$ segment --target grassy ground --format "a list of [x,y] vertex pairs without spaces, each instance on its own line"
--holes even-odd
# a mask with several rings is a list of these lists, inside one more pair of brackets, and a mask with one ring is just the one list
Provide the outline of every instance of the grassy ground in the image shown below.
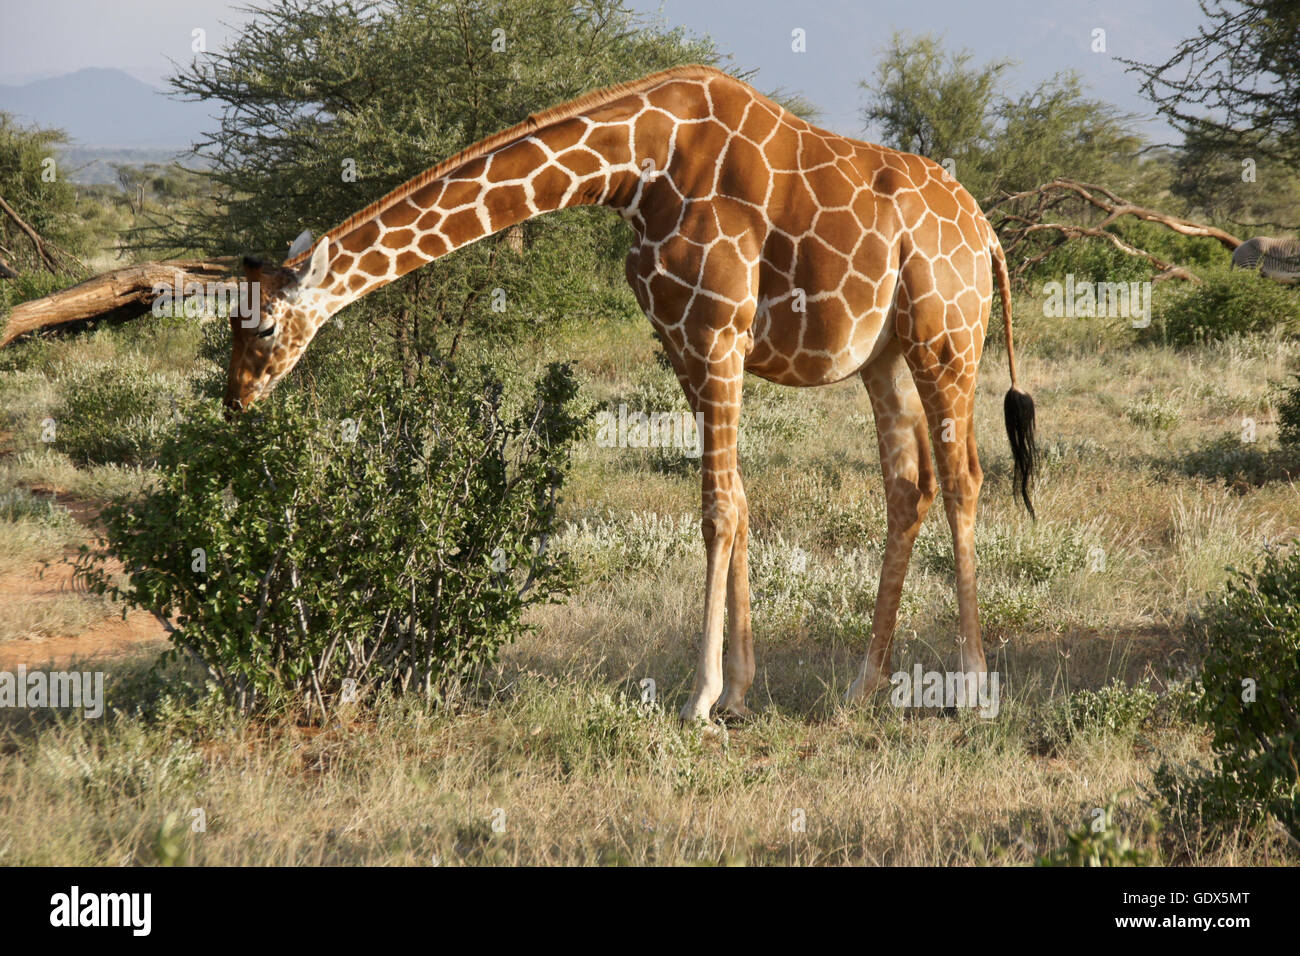
[[[957,864],[1036,861],[1115,798],[1118,830],[1156,861],[1201,864],[1296,862],[1279,836],[1248,833],[1208,851],[1177,823],[1156,833],[1149,789],[1157,765],[1208,759],[1205,733],[1183,719],[1178,689],[1190,662],[1181,632],[1189,610],[1270,542],[1300,535],[1296,463],[1275,448],[1274,386],[1300,365],[1295,341],[1261,336],[1183,350],[1136,343],[1127,330],[1090,320],[1046,319],[1030,300],[1016,306],[1021,382],[1036,398],[1045,463],[1036,494],[1037,524],[1013,505],[1000,405],[1008,380],[1001,345],[992,342],[982,368],[977,419],[986,479],[977,540],[986,642],[1005,684],[998,719],[838,705],[866,645],[885,523],[870,407],[858,382],[804,392],[748,381],[741,447],[753,523],[751,562],[759,673],[749,701],[761,717],[717,740],[678,727],[674,716],[691,683],[702,602],[696,463],[649,451],[582,445],[565,501],[563,543],[579,558],[583,583],[568,602],[535,612],[536,633],[509,647],[481,699],[453,715],[431,716],[399,703],[319,729],[234,718],[192,696],[179,665],[149,675],[147,653],[107,661],[113,711],[105,720],[7,714],[0,767],[0,863],[797,863]],[[0,363],[4,443],[0,482],[0,575],[23,576],[83,538],[92,514],[76,507],[141,485],[148,470],[117,462],[92,465],[97,440],[69,423],[70,393],[106,366],[162,395],[196,370],[196,331],[162,324],[20,345]],[[576,327],[493,355],[498,367],[524,377],[555,356],[577,359],[592,404],[667,409],[682,401],[645,324]],[[905,592],[894,667],[944,669],[956,663],[949,532],[937,507],[924,525]],[[35,612],[13,591],[0,641],[33,645],[115,611],[80,595]],[[643,679],[655,681],[657,705],[640,706]],[[73,437],[42,441],[49,417]]]

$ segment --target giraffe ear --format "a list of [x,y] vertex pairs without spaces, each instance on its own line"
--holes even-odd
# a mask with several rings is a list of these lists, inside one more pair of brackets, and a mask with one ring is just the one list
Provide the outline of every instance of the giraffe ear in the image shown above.
[[311,289],[319,286],[327,274],[329,262],[329,237],[323,237],[316,246],[309,261],[298,276],[298,287],[302,290]]
[[313,236],[309,229],[299,234],[293,242],[290,247],[286,258],[290,260],[307,251],[312,246]]

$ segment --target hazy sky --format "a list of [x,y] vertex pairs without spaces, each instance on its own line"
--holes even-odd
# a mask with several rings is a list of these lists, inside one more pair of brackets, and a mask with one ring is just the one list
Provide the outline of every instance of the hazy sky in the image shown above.
[[[1009,56],[1021,62],[1011,79],[1016,88],[1029,87],[1065,68],[1078,69],[1095,94],[1130,112],[1151,115],[1147,103],[1137,94],[1137,80],[1114,57],[1127,57],[1149,62],[1166,58],[1180,38],[1193,34],[1202,17],[1194,0],[756,0],[631,0],[632,7],[648,13],[659,12],[668,23],[711,35],[739,66],[759,69],[756,86],[801,92],[822,110],[822,125],[852,135],[863,132],[858,112],[866,95],[857,80],[874,77],[877,57],[893,31],[943,33],[949,46],[969,49],[978,61]],[[238,24],[247,15],[225,0],[4,0],[3,30],[0,34],[0,83],[15,83],[92,66],[118,67],[155,84],[170,70],[168,58],[188,62],[193,29],[204,28],[210,48],[221,45],[230,33],[226,24]],[[797,28],[806,32],[807,53],[791,52],[791,31]],[[1093,29],[1106,30],[1106,53],[1091,52]],[[1166,135],[1158,125],[1147,129],[1157,139]]]

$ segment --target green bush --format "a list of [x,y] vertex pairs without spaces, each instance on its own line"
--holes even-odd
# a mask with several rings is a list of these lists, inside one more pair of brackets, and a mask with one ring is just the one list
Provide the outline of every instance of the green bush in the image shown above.
[[[1198,273],[1208,270],[1229,268],[1232,254],[1215,239],[1182,235],[1160,224],[1126,217],[1119,220],[1111,227],[1119,236],[1135,246],[1163,259],[1189,268]],[[1149,276],[1157,272],[1155,268],[1142,263]]]
[[[173,657],[183,650],[199,660],[227,698],[243,710],[306,700],[308,706],[373,699],[380,691],[414,692],[441,704],[495,659],[499,647],[520,631],[524,608],[567,591],[573,576],[569,560],[547,547],[573,442],[584,422],[569,411],[578,388],[567,366],[550,366],[517,413],[505,415],[501,387],[489,374],[446,367],[426,369],[411,383],[371,360],[356,367],[348,417],[322,416],[303,389],[286,389],[231,423],[206,403],[160,448],[157,482],[138,499],[116,502],[105,509],[102,547],[82,550],[77,573],[91,588],[172,620]],[[133,570],[125,583],[113,579],[109,556]]]
[[1204,273],[1204,284],[1181,283],[1177,288],[1160,289],[1153,305],[1154,317],[1146,336],[1178,345],[1186,345],[1227,338],[1236,335],[1266,332],[1281,328],[1293,334],[1300,334],[1300,292],[1251,271],[1223,269]]
[[[1154,862],[1152,852],[1134,846],[1130,838],[1125,835],[1115,820],[1117,794],[1104,808],[1096,808],[1089,822],[1068,833],[1066,844],[1039,858],[1034,865],[1042,867],[1107,867],[1148,866]],[[1155,821],[1149,819],[1143,822],[1143,829],[1157,829]]]
[[1285,390],[1278,406],[1279,434],[1279,439],[1282,444],[1288,446],[1300,446],[1300,375],[1296,375],[1296,383]]
[[1222,480],[1235,490],[1246,491],[1273,481],[1289,481],[1300,475],[1300,443],[1269,448],[1261,443],[1243,442],[1238,432],[1204,440],[1165,466],[1188,475]]
[[76,284],[80,278],[71,274],[56,274],[45,271],[29,271],[19,273],[16,277],[0,284],[0,306],[10,307],[51,294]]
[[34,520],[60,530],[76,528],[77,524],[67,509],[57,503],[52,496],[45,496],[34,494],[24,487],[14,487],[0,495],[0,520],[12,522],[23,520]]
[[1034,728],[1040,751],[1054,752],[1080,735],[1089,733],[1121,736],[1130,734],[1154,718],[1160,706],[1161,699],[1146,680],[1132,687],[1116,680],[1098,689],[1076,691],[1046,705]]
[[1061,245],[1032,270],[1032,279],[1043,282],[1062,281],[1064,276],[1073,274],[1076,282],[1134,282],[1149,281],[1153,271],[1146,261],[1123,252],[1105,239],[1087,238]]
[[[1066,274],[1073,274],[1077,282],[1124,283],[1149,281],[1159,271],[1143,258],[1126,253],[1106,239],[1088,237],[1062,244],[1031,270],[1028,277],[1031,282],[1061,281]],[[1215,240],[1181,235],[1161,225],[1125,218],[1110,225],[1107,230],[1132,245],[1168,261],[1187,267],[1198,273],[1226,271],[1230,264],[1230,254]]]
[[136,465],[150,465],[156,461],[162,442],[173,432],[182,407],[190,402],[191,386],[183,376],[148,371],[136,363],[117,362],[71,366],[59,376],[61,401],[52,414],[55,423],[54,446],[80,464],[122,463]]
[[[1043,585],[1087,567],[1090,543],[1079,529],[1066,524],[1043,521],[1026,527],[1010,527],[985,523],[975,527],[975,548],[984,577],[999,576],[1011,584]],[[916,555],[918,564],[930,572],[947,576],[955,573],[952,539],[946,524],[932,523],[923,526],[917,540]]]
[[1161,395],[1157,390],[1148,390],[1127,403],[1122,410],[1126,419],[1139,428],[1154,432],[1170,431],[1181,422],[1181,410],[1179,405],[1170,399]]
[[1300,547],[1293,546],[1289,552],[1269,551],[1253,571],[1237,573],[1191,625],[1194,638],[1205,647],[1200,679],[1201,694],[1193,712],[1211,730],[1214,767],[1160,768],[1155,779],[1174,812],[1198,818],[1211,833],[1242,824],[1249,826],[1272,816],[1300,839],[1300,561]]

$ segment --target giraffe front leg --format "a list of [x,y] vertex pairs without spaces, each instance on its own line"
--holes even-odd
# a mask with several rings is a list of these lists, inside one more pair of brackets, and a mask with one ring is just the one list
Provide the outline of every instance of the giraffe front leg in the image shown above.
[[735,537],[735,515],[726,502],[726,495],[706,492],[702,528],[706,551],[707,567],[705,581],[704,621],[697,668],[693,689],[681,712],[683,722],[708,722],[713,705],[720,697],[724,687],[723,670],[723,645],[724,611],[728,568]]
[[744,499],[738,471],[736,450],[742,390],[743,358],[734,346],[735,333],[728,329],[714,332],[716,339],[698,351],[705,355],[721,355],[719,360],[686,364],[697,410],[702,419],[702,531],[706,554],[704,618],[698,665],[693,690],[681,712],[683,722],[708,721],[711,709],[723,692],[723,633],[729,574],[734,570],[733,557],[741,533]]
[[725,685],[718,708],[722,715],[746,721],[755,715],[745,704],[745,697],[753,682],[756,669],[753,646],[747,557],[748,533],[748,507],[742,481],[737,473],[733,497],[738,507],[738,518],[728,577],[727,602],[727,650],[725,660]]

